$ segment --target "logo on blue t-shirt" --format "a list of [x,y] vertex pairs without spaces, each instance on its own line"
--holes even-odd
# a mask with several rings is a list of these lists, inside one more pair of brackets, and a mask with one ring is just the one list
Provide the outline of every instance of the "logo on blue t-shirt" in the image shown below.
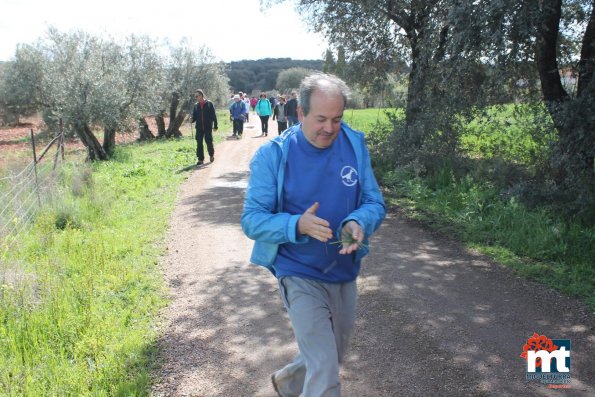
[[350,187],[355,185],[357,182],[358,178],[358,174],[356,170],[351,166],[344,166],[341,170],[341,177],[343,184]]

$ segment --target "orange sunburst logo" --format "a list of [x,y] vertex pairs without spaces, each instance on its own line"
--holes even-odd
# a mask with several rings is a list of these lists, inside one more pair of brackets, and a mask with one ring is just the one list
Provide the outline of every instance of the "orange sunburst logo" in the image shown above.
[[[536,351],[546,350],[550,353],[558,349],[558,346],[554,345],[553,341],[544,335],[539,335],[538,333],[534,333],[533,336],[528,339],[526,344],[523,347],[523,351],[520,356],[526,360],[528,359],[527,352],[531,350]],[[536,359],[535,366],[536,368],[541,367],[541,360],[538,356]]]

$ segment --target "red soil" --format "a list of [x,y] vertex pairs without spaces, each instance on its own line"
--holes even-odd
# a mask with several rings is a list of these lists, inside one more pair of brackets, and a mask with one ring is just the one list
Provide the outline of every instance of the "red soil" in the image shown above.
[[[32,149],[31,145],[30,132],[32,129],[35,136],[36,146],[36,150],[38,155],[52,139],[48,137],[46,125],[40,117],[36,116],[22,118],[19,124],[15,126],[0,127],[0,165],[10,163],[12,159],[16,158],[31,157]],[[65,153],[76,151],[84,150],[84,147],[78,138],[70,138],[66,140]],[[125,143],[135,141],[138,137],[138,133],[118,133],[116,136],[116,144]],[[155,122],[153,118],[146,118],[147,122],[152,132],[156,135],[157,131]]]

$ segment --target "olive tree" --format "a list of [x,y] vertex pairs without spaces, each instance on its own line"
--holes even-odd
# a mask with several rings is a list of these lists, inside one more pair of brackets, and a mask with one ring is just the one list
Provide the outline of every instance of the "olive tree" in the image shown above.
[[[154,44],[151,39],[131,36],[119,43],[111,39],[102,38],[80,31],[63,33],[51,27],[45,37],[32,44],[21,45],[17,50],[15,58],[11,63],[11,70],[18,71],[8,85],[25,100],[43,113],[44,119],[50,128],[55,128],[58,120],[62,120],[67,133],[74,133],[88,150],[88,158],[92,160],[107,160],[114,149],[116,131],[127,131],[144,114],[157,107],[162,80],[162,65],[154,49]],[[103,145],[99,141],[94,131],[97,127],[103,130]]]
[[165,107],[162,108],[156,118],[160,137],[182,136],[179,129],[191,109],[194,102],[194,91],[201,87],[207,96],[214,98],[218,102],[222,102],[228,91],[228,80],[226,76],[224,64],[216,61],[210,49],[204,45],[194,50],[189,39],[183,39],[178,46],[170,46],[169,53],[165,63],[165,86],[167,91],[162,94],[164,104],[169,103],[169,115],[170,121],[166,130],[164,118]]
[[104,133],[103,148],[108,154],[112,153],[115,146],[115,136],[117,131],[130,132],[135,127],[137,122],[143,124],[145,114],[152,113],[159,107],[161,87],[163,83],[163,71],[162,62],[155,50],[155,44],[153,40],[147,37],[138,37],[133,35],[126,38],[123,43],[106,42],[99,52],[101,79],[97,80],[96,85],[97,90],[91,102],[91,112],[97,124],[103,126]]
[[67,130],[71,130],[76,134],[87,149],[89,160],[108,160],[108,154],[93,132],[93,128],[100,118],[94,111],[97,107],[98,90],[104,88],[101,83],[106,76],[102,74],[101,65],[101,50],[106,47],[99,38],[80,31],[69,33],[62,33],[51,27],[47,34],[47,38],[39,40],[36,47],[40,54],[43,70],[43,75],[41,83],[41,102],[45,119],[52,120],[62,119]]
[[5,122],[10,123],[18,122],[20,116],[28,116],[36,111],[39,100],[40,88],[38,84],[41,80],[42,72],[42,63],[39,58],[39,54],[32,48],[28,46],[19,46],[16,51],[13,60],[4,64],[0,76],[0,93],[2,113]]

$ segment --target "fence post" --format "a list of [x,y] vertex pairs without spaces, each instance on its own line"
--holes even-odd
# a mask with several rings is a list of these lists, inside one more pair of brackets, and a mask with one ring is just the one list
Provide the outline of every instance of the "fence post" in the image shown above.
[[53,169],[55,170],[57,166],[57,163],[60,155],[61,153],[62,161],[64,161],[64,156],[63,141],[64,139],[62,118],[60,118],[59,123],[60,126],[58,135],[57,136],[57,150],[54,159]]
[[64,141],[64,137],[63,120],[62,118],[59,119],[60,131],[60,140],[59,145],[60,143],[60,148],[62,160],[63,162],[65,158],[64,155],[64,145],[65,145]]
[[39,190],[38,180],[37,165],[37,161],[35,144],[35,140],[34,133],[32,129],[30,129],[31,142],[33,155],[33,164],[35,176],[35,188],[37,196],[38,201],[38,205],[41,206],[41,202]]

